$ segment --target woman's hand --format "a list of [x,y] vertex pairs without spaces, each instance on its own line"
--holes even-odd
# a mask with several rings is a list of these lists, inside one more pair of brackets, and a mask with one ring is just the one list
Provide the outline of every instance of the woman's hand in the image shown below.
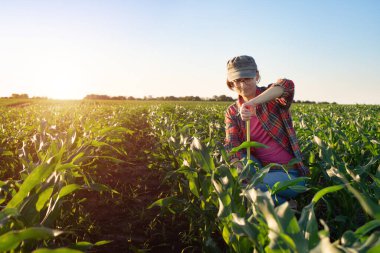
[[245,104],[244,102],[240,108],[240,115],[243,121],[249,121],[252,115],[256,115],[256,108],[252,103],[246,102]]

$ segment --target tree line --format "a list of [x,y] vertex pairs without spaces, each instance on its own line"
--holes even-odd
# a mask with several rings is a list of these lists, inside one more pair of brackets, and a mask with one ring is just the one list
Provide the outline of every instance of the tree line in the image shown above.
[[[135,98],[132,96],[124,97],[126,96],[116,96],[100,95],[92,94],[84,97],[84,99],[93,100],[156,100],[163,101],[161,100],[172,101],[232,101],[232,102],[236,100],[236,98],[233,98],[229,96],[223,95],[218,96],[216,95],[210,98],[202,98],[198,96],[184,96],[180,97],[172,96],[165,96],[157,97],[149,96],[145,96],[142,98]],[[323,102],[318,102],[306,100],[294,100],[293,103],[314,104],[338,104],[335,102],[331,102],[333,103],[322,101]]]
[[[148,100],[171,101],[225,101],[229,101],[233,102],[237,99],[229,96],[223,95],[218,96],[216,95],[210,98],[202,98],[198,96],[183,96],[179,97],[173,96],[160,96],[162,97],[145,96],[142,98],[136,98],[132,96],[111,96],[107,95],[89,94],[82,99],[87,100]],[[314,104],[338,104],[335,102],[331,102],[333,103],[322,101],[324,102],[318,102],[306,100],[294,100],[293,103]],[[20,94],[14,93],[9,97],[0,97],[3,99],[29,99],[28,94]],[[49,99],[46,97],[34,96],[30,99]]]
[[145,96],[142,98],[136,98],[132,96],[113,96],[103,95],[91,94],[84,97],[85,100],[158,100],[163,101],[161,100],[168,101],[234,101],[235,99],[231,97],[225,95],[221,95],[219,96],[215,95],[211,98],[202,98],[198,96],[184,96],[180,97],[172,96],[165,96],[157,97],[149,96]]
[[29,95],[24,93],[22,94],[13,93],[10,97],[1,97],[1,99],[30,99],[28,98],[33,99],[48,99],[48,97],[44,97],[38,96],[29,97]]

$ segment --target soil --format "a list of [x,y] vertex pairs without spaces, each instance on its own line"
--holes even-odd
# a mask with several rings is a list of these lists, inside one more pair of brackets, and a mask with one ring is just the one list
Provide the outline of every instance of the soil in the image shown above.
[[31,105],[31,103],[29,102],[15,102],[17,103],[8,104],[7,107],[19,107],[17,108],[25,107]]
[[187,242],[182,238],[189,227],[186,217],[166,213],[158,207],[148,208],[153,202],[169,195],[170,186],[162,184],[165,174],[156,168],[148,168],[150,163],[146,153],[154,151],[152,136],[148,136],[147,126],[139,127],[133,127],[135,134],[127,138],[123,145],[124,149],[129,151],[127,159],[124,164],[107,164],[99,165],[95,172],[96,182],[106,185],[118,192],[118,194],[91,192],[84,193],[87,201],[83,202],[84,212],[88,214],[94,228],[85,239],[93,243],[104,240],[110,240],[111,242],[102,246],[93,247],[90,252],[171,252],[181,252],[183,248],[187,248],[186,252],[201,252],[200,248],[192,242]]
[[158,199],[164,197],[168,190],[167,186],[161,185],[162,177],[158,171],[147,168],[147,164],[140,163],[125,167],[119,166],[114,166],[107,168],[103,168],[99,183],[105,184],[120,193],[116,194],[92,192],[86,193],[87,200],[84,204],[84,208],[89,214],[91,219],[94,224],[96,233],[91,233],[89,240],[93,243],[104,240],[110,240],[111,242],[105,245],[92,248],[90,252],[142,252],[138,250],[144,250],[148,252],[179,252],[188,245],[183,245],[180,237],[181,231],[185,231],[188,225],[185,220],[174,220],[168,215],[163,215],[160,208],[156,207],[148,209],[149,205]]

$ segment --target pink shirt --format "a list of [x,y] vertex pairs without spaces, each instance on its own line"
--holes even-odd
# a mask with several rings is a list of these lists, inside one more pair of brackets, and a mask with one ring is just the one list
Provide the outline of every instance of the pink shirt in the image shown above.
[[263,128],[260,122],[256,116],[252,116],[250,122],[251,132],[250,130],[251,136],[251,141],[259,142],[268,146],[268,148],[253,148],[253,155],[263,163],[272,163],[287,164],[290,160],[294,158],[293,155],[290,154],[270,136]]

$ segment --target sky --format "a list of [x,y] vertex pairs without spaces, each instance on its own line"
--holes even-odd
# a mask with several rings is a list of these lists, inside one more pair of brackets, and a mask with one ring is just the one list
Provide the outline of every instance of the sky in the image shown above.
[[292,79],[296,86],[294,100],[301,100],[335,102],[342,104],[380,104],[380,1],[374,0],[250,0],[245,1],[205,0],[102,0],[23,0],[0,0],[0,97],[10,96],[14,93],[62,99],[80,99],[89,94],[103,94],[111,96],[157,97],[164,96],[199,96],[205,98],[222,95],[237,97],[226,85],[226,62],[236,55],[250,55],[254,57],[261,75],[259,86],[265,86],[281,78]]

